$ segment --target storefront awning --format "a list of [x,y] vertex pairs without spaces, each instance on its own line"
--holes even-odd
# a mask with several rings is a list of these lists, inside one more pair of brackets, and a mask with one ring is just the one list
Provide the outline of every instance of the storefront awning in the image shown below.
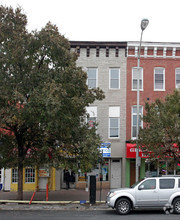
[[[126,143],[126,158],[136,158],[136,144],[128,143]],[[145,153],[144,154],[140,148],[139,151],[139,156],[142,158],[148,158],[148,154],[147,156]]]

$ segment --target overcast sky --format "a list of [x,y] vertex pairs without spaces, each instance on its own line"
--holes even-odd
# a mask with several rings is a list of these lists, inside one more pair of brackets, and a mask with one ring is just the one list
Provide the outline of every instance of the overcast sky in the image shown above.
[[143,41],[168,42],[180,42],[180,0],[0,0],[1,5],[11,6],[14,8],[20,5],[23,9],[28,18],[28,28],[30,31],[35,29],[40,30],[49,21],[58,26],[60,33],[70,40],[91,41],[139,41],[141,29],[140,28],[140,23],[142,18],[149,18],[149,24],[143,35]]

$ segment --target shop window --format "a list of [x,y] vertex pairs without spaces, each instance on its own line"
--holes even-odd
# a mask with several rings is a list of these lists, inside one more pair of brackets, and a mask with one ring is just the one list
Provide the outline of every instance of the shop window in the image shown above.
[[25,171],[25,183],[35,183],[35,169],[33,168],[26,168]]
[[17,168],[13,168],[12,171],[12,183],[17,183],[18,181],[18,169]]

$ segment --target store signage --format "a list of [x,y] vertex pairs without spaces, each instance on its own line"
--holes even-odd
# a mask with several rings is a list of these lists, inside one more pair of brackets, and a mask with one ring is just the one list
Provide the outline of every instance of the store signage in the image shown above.
[[[127,152],[126,158],[136,158],[136,144],[127,143],[126,146],[126,154]],[[139,149],[139,157],[144,158],[148,158],[149,156],[144,153],[143,153],[141,149]]]
[[111,143],[101,143],[101,148],[100,149],[102,153],[102,156],[105,157],[111,157]]
[[50,175],[49,168],[40,168],[39,171],[39,177],[49,177]]

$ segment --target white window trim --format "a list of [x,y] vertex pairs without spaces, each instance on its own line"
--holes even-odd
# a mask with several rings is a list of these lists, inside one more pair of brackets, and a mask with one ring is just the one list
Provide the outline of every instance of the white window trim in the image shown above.
[[[120,139],[120,106],[113,106],[109,107],[109,117],[108,122],[109,120],[108,131],[108,138],[111,139]],[[110,137],[110,119],[113,118],[118,118],[118,137]]]
[[[176,68],[175,71],[175,87],[176,89],[180,89],[179,87],[177,87],[176,77],[177,73],[176,75],[176,70],[180,70],[180,66],[179,68]],[[180,73],[178,74],[179,76],[180,74]]]
[[[133,67],[132,70],[132,78],[131,76],[132,82],[132,88],[131,86],[132,90],[131,88],[132,91],[137,91],[137,89],[134,89],[133,86],[133,69],[139,69],[137,67]],[[140,89],[140,91],[144,91],[143,82],[144,82],[143,77],[144,79],[143,69],[141,66],[140,69],[142,69],[142,89]]]
[[[165,91],[165,68],[163,67],[155,67],[154,70],[154,91]],[[163,89],[156,89],[155,86],[155,70],[157,69],[163,69]]]
[[[135,115],[135,114],[133,114],[133,107],[138,107],[136,105],[134,105],[131,107],[131,138],[132,140],[136,140],[136,137],[133,137],[133,115]],[[139,114],[140,116],[143,116],[143,106],[141,105],[139,107],[142,108],[142,114]],[[143,128],[143,121],[141,120],[141,128]],[[136,114],[137,115],[137,114]]]
[[[109,130],[108,135],[109,139],[120,139],[120,117],[109,117]],[[118,137],[110,137],[110,119],[113,118],[118,118]]]
[[88,69],[96,69],[96,87],[95,88],[99,87],[98,86],[98,68],[96,67],[89,67],[85,68],[87,69],[86,73],[87,71],[87,85],[89,89],[93,89],[91,88],[89,88],[88,83]]
[[[110,68],[109,69],[109,89],[114,90],[120,89],[120,69],[121,68],[117,67],[112,68],[114,67]],[[117,69],[119,73],[119,87],[117,88],[111,88],[111,70],[114,70],[112,69]]]
[[[36,169],[34,168],[26,167],[25,170],[25,184],[35,184],[36,182]],[[26,169],[34,169],[34,175],[35,173],[34,182],[26,182]]]
[[[13,184],[17,184],[18,182],[18,168],[12,168],[11,171],[11,183]],[[13,182],[13,175],[12,177],[13,173],[13,169],[17,171],[17,181],[15,182]]]

